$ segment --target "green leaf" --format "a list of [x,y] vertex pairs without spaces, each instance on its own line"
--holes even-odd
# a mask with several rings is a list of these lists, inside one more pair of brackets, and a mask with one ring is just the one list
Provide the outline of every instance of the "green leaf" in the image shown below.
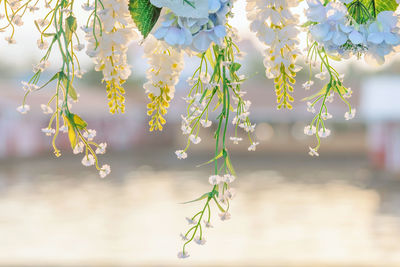
[[194,200],[181,203],[182,204],[187,204],[199,201],[209,197],[212,197],[212,192],[208,192],[210,193],[206,193],[201,196],[198,198],[194,199]]
[[226,154],[225,160],[226,158],[225,162],[228,169],[232,175],[236,176],[236,173],[231,162],[230,158],[228,154]]
[[64,117],[64,121],[66,121],[68,125],[68,135],[72,149],[74,149],[76,147],[78,139],[76,135],[76,133],[75,129],[71,123],[70,119],[65,116]]
[[376,18],[378,14],[384,11],[395,11],[399,4],[397,4],[396,0],[356,0],[348,5],[349,14],[355,19],[357,23],[362,24],[366,23],[367,21],[372,20]]
[[313,99],[326,93],[327,87],[327,85],[325,85],[320,91],[313,95],[303,98],[301,101],[308,101],[313,100]]
[[226,212],[222,206],[220,205],[215,197],[215,195],[213,198],[217,206],[222,213],[225,213]]
[[241,64],[237,63],[234,63],[230,65],[230,70],[231,72],[235,72],[239,70],[241,68]]
[[77,102],[78,98],[75,88],[71,85],[69,87],[68,94],[75,102],[76,100]]
[[151,4],[149,0],[129,0],[129,8],[131,16],[140,32],[141,32],[144,38],[146,38],[153,28],[160,16],[161,9]]
[[[373,16],[376,17],[376,15],[383,11],[394,11],[397,9],[398,5],[396,1],[397,0],[363,0],[364,3],[368,8]],[[375,12],[375,16],[374,14]]]
[[221,152],[216,156],[212,159],[202,164],[198,165],[197,166],[197,167],[201,167],[202,166],[207,165],[215,161],[216,160],[217,160],[223,156],[223,150],[221,150]]
[[77,128],[81,130],[87,127],[87,123],[81,118],[78,115],[74,114],[71,113],[73,120],[74,123]]
[[316,22],[308,21],[307,22],[301,25],[301,27],[306,27],[317,24]]
[[68,44],[69,43],[71,42],[73,33],[75,32],[77,28],[77,24],[76,19],[74,16],[70,15],[70,16],[66,18],[66,29],[65,31]]

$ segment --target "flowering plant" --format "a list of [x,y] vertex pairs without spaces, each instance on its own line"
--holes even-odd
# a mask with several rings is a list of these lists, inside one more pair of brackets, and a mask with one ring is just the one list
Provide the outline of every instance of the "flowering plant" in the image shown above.
[[[16,109],[24,115],[31,109],[28,103],[30,94],[54,84],[54,92],[48,102],[41,105],[43,112],[50,115],[49,124],[41,131],[52,138],[53,153],[58,157],[62,154],[57,147],[57,137],[62,133],[67,134],[74,154],[84,154],[82,161],[83,166],[95,166],[103,179],[112,171],[108,164],[100,165],[98,155],[106,153],[107,143],[95,143],[96,131],[89,128],[84,119],[71,111],[73,103],[80,97],[74,86],[74,80],[83,76],[79,61],[79,51],[86,49],[86,54],[93,59],[95,70],[102,72],[110,113],[121,113],[125,111],[124,83],[131,74],[127,59],[128,45],[135,40],[141,40],[150,67],[147,71],[147,81],[143,86],[148,97],[149,131],[161,131],[166,123],[165,116],[174,96],[175,88],[184,67],[184,54],[198,57],[198,67],[187,80],[187,112],[181,115],[181,131],[187,138],[186,147],[175,152],[178,159],[186,159],[190,146],[201,143],[200,130],[214,125],[215,150],[206,165],[213,164],[209,178],[210,190],[191,202],[202,201],[204,205],[196,214],[186,218],[190,226],[181,236],[184,244],[177,257],[184,258],[189,256],[187,248],[193,242],[201,245],[205,244],[205,229],[212,227],[212,203],[218,209],[220,220],[229,220],[230,201],[235,197],[235,190],[230,186],[236,178],[228,143],[238,144],[243,139],[237,134],[240,129],[246,133],[249,145],[247,150],[255,151],[258,144],[252,136],[256,126],[249,119],[251,102],[245,99],[246,92],[240,88],[246,77],[239,74],[241,66],[238,60],[242,55],[238,46],[239,37],[236,29],[230,25],[229,20],[232,16],[233,0],[83,0],[81,6],[87,13],[87,21],[80,25],[75,15],[77,3],[73,0],[0,0],[3,4],[1,14],[4,22],[0,29],[8,34],[5,38],[10,45],[15,43],[14,35],[16,27],[22,26],[26,11],[34,12],[40,8],[46,10],[45,14],[34,21],[38,34],[37,46],[45,52],[42,58],[33,69],[34,74],[30,80],[21,84],[25,93],[21,106]],[[310,156],[318,156],[322,138],[328,137],[331,132],[326,126],[326,120],[331,118],[327,105],[336,95],[349,107],[344,116],[346,120],[354,118],[356,110],[348,101],[353,91],[343,85],[343,75],[339,74],[331,64],[332,60],[364,57],[366,62],[372,64],[383,64],[386,58],[397,52],[400,42],[398,3],[394,0],[307,0],[306,16],[308,21],[301,25],[296,9],[301,1],[291,0],[247,0],[246,10],[251,29],[265,48],[263,52],[266,76],[274,82],[278,108],[292,109],[294,87],[297,73],[302,69],[297,62],[302,56],[309,65],[311,79],[302,85],[307,91],[314,84],[311,73],[317,65],[319,72],[315,77],[322,80],[329,80],[321,90],[307,98],[307,110],[316,115],[304,130],[305,135],[315,135],[318,144],[309,150]],[[56,49],[62,63],[50,79],[43,81],[41,75],[50,64],[49,59]],[[302,31],[307,32],[307,47],[304,54],[301,50],[298,35]],[[85,34],[85,40],[80,40],[77,33],[80,28]],[[233,136],[228,136],[228,132],[235,132]]]

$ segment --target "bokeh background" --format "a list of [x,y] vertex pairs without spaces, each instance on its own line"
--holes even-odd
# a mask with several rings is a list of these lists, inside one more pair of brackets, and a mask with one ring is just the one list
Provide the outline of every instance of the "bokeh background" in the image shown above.
[[[185,139],[180,132],[180,116],[186,107],[183,98],[188,87],[185,81],[195,67],[196,58],[189,58],[167,117],[168,123],[163,132],[150,134],[147,130],[146,104],[147,99],[141,86],[145,80],[146,62],[142,57],[142,46],[132,44],[129,56],[133,74],[127,84],[127,111],[125,115],[108,115],[104,86],[100,83],[102,75],[91,70],[91,60],[82,52],[81,60],[88,73],[75,85],[80,94],[80,102],[73,105],[74,112],[80,114],[98,133],[97,141],[107,141],[110,150],[100,160],[111,164],[113,173],[106,179],[100,179],[95,171],[80,164],[81,157],[72,155],[66,138],[60,137],[59,144],[63,149],[63,158],[57,159],[52,155],[50,140],[39,130],[47,125],[49,118],[40,112],[40,104],[47,102],[52,86],[30,96],[28,101],[32,110],[26,115],[21,115],[14,109],[21,104],[23,91],[20,82],[31,77],[31,65],[39,60],[41,54],[35,47],[36,37],[33,24],[27,20],[16,36],[17,44],[10,47],[1,39],[0,87],[0,266],[167,266],[184,265],[231,266],[400,266],[400,89],[400,59],[395,57],[382,67],[366,67],[363,62],[352,61],[335,63],[339,70],[346,74],[345,83],[355,91],[351,101],[358,112],[355,120],[344,121],[345,106],[339,101],[330,104],[332,136],[324,140],[319,159],[307,156],[308,147],[315,139],[303,135],[303,127],[312,119],[301,99],[309,94],[300,85],[309,78],[306,69],[299,75],[295,95],[294,111],[276,110],[273,83],[265,78],[261,57],[261,48],[248,31],[244,11],[244,1],[238,1],[233,22],[238,27],[243,38],[239,45],[248,54],[244,57],[242,73],[250,78],[243,86],[253,104],[251,118],[257,125],[255,134],[260,144],[255,153],[248,153],[246,144],[230,146],[233,162],[239,177],[235,183],[238,194],[232,205],[232,219],[222,223],[214,216],[214,227],[206,232],[207,243],[203,248],[195,244],[188,249],[191,257],[183,261],[175,258],[181,244],[178,234],[187,228],[185,216],[190,216],[201,204],[179,205],[210,189],[206,179],[211,173],[209,166],[195,167],[211,158],[213,149],[213,128],[201,132],[202,144],[192,147],[186,160],[178,161],[173,152],[185,145]],[[54,57],[48,76],[57,69],[58,58]],[[322,84],[317,83],[312,90],[317,92]]]

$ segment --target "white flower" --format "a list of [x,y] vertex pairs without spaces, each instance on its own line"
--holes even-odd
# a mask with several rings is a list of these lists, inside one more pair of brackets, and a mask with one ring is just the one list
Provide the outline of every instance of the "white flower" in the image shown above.
[[212,224],[208,221],[204,220],[203,221],[206,228],[213,228]]
[[316,111],[315,107],[314,106],[311,102],[307,102],[307,111],[313,113],[317,112]]
[[234,125],[236,125],[238,122],[238,117],[237,116],[233,118],[232,123]]
[[183,259],[189,257],[190,256],[186,251],[184,252],[179,252],[177,255],[178,258]]
[[195,225],[198,223],[196,221],[191,218],[187,217],[186,218],[186,219],[189,225]]
[[201,138],[198,136],[196,136],[192,134],[192,135],[189,136],[190,141],[194,144],[199,144],[201,142]]
[[99,174],[101,178],[105,178],[109,173],[110,175],[111,170],[110,166],[107,164],[106,164],[102,166],[99,172]]
[[52,136],[50,135],[55,134],[55,129],[49,128],[42,128],[41,131],[47,135],[45,136]]
[[231,218],[231,214],[229,212],[225,212],[223,213],[219,213],[219,216],[222,221],[229,220]]
[[346,93],[343,94],[343,97],[346,98],[351,98],[353,92],[351,88],[348,88],[346,92]]
[[333,92],[328,96],[326,97],[326,101],[330,103],[332,103],[334,100],[334,93]]
[[238,144],[241,140],[242,142],[242,138],[238,137],[230,137],[230,140],[233,141],[234,144]]
[[224,192],[224,196],[222,196],[226,199],[232,200],[236,195],[236,190],[234,188],[230,188]]
[[[85,71],[80,69],[76,70],[75,69],[74,75],[78,78],[82,78],[85,73]],[[79,98],[79,93],[78,96]]]
[[356,110],[354,107],[350,112],[346,112],[344,116],[346,120],[350,120],[354,118],[356,114]]
[[192,130],[192,128],[190,126],[182,124],[181,126],[181,130],[184,135],[190,134]]
[[248,151],[255,151],[256,150],[256,146],[260,143],[258,142],[254,142],[248,147]]
[[88,27],[84,25],[85,26],[82,26],[80,27],[82,31],[86,33],[90,33],[93,29],[93,28]]
[[246,132],[252,132],[250,133],[254,132],[256,125],[257,124],[250,125],[252,124],[245,124],[244,127],[243,127]]
[[330,113],[326,112],[327,113],[323,113],[322,112],[321,117],[323,120],[331,119],[333,117]]
[[16,110],[22,114],[26,114],[30,109],[30,106],[26,104],[22,105],[18,107],[17,108]]
[[201,125],[205,128],[207,128],[211,126],[212,124],[213,123],[209,120],[205,120],[204,119],[200,120]]
[[181,233],[180,236],[182,241],[187,241],[188,239],[185,235]]
[[[92,16],[89,25],[80,28],[85,32],[85,36],[87,41],[86,54],[92,57],[95,64],[95,70],[102,72],[104,81],[107,85],[107,89],[110,101],[111,95],[116,94],[120,96],[118,102],[111,102],[110,111],[112,112],[125,111],[123,107],[124,99],[122,84],[127,80],[131,73],[130,66],[127,59],[128,46],[130,42],[138,38],[138,34],[134,31],[135,25],[130,15],[127,2],[124,0],[102,0],[102,9],[97,12],[98,17]],[[92,9],[91,5],[86,5],[84,9]],[[97,23],[98,18],[102,23]]]
[[175,151],[175,153],[178,159],[186,159],[187,157],[187,153],[183,150],[179,150]]
[[212,185],[216,185],[222,181],[222,177],[218,175],[211,175],[209,178],[209,183]]
[[49,46],[47,41],[42,39],[38,39],[37,41],[37,45],[40,50],[44,50],[48,48],[48,46]]
[[47,61],[42,61],[35,65],[33,65],[33,72],[35,73],[41,71],[39,72],[43,72],[46,68],[48,68],[50,64],[50,62],[46,60]]
[[315,75],[316,78],[321,80],[325,80],[327,76],[327,72],[326,71],[322,71],[324,72],[321,72]]
[[95,152],[97,154],[104,154],[106,153],[107,143],[100,143]]
[[41,108],[44,114],[51,114],[53,113],[53,109],[49,106],[44,104],[41,104]]
[[26,92],[31,92],[38,89],[40,87],[35,84],[29,83],[22,81],[21,83],[23,86],[23,90]]
[[62,7],[61,12],[66,13],[71,13],[72,11],[72,10],[67,8],[63,8]]
[[85,45],[83,44],[76,44],[78,45],[74,45],[74,49],[78,51],[80,51],[84,49],[85,47]]
[[304,130],[304,134],[307,135],[311,136],[315,134],[316,132],[316,128],[313,124],[312,126],[309,125],[305,127]]
[[87,11],[91,11],[95,9],[94,5],[92,5],[87,2],[87,3],[82,4],[81,6],[83,10]]
[[305,82],[302,86],[305,90],[309,90],[314,83],[314,81],[310,81],[312,80]]
[[49,21],[47,20],[40,19],[36,20],[36,21],[39,26],[40,27],[42,28],[48,25],[49,23]]
[[319,137],[324,138],[328,137],[329,135],[330,137],[331,131],[331,130],[324,128],[326,129],[321,128],[318,133]]
[[[247,11],[247,17],[250,22],[250,30],[255,33],[259,40],[265,44],[267,48],[264,52],[264,65],[266,70],[265,74],[270,80],[279,77],[283,71],[287,73],[297,72],[301,69],[295,66],[296,61],[300,53],[298,49],[299,40],[298,37],[299,31],[297,27],[299,23],[297,16],[292,13],[291,7],[298,6],[299,1],[273,0],[264,1],[260,0],[247,0],[246,13]],[[285,68],[282,72],[281,68]]]
[[61,132],[66,133],[68,132],[68,127],[66,125],[62,125],[59,129]]
[[83,142],[78,142],[74,148],[73,151],[74,154],[79,154],[83,152],[85,146]]
[[83,137],[87,139],[88,141],[92,141],[95,137],[97,132],[96,131],[96,130],[89,129],[83,133]]
[[[180,75],[184,67],[184,62],[183,51],[169,45],[163,41],[160,41],[150,35],[146,39],[144,43],[144,56],[147,60],[150,66],[146,72],[147,81],[143,86],[147,94],[151,94],[156,97],[163,94],[163,98],[168,97],[169,99],[173,99],[175,92],[175,87],[179,80]],[[185,123],[181,128],[184,134],[190,134],[191,129],[189,124]],[[192,97],[189,96],[185,101],[193,101]],[[164,89],[166,88],[170,89],[167,91]]]
[[28,6],[29,11],[33,13],[38,10],[40,9],[36,6]]
[[200,245],[204,245],[206,242],[206,241],[203,236],[201,239],[200,236],[196,236],[194,239],[194,242]]
[[231,183],[235,180],[235,176],[234,176],[230,174],[226,174],[222,177],[222,181],[229,184],[230,183]]
[[83,165],[87,167],[91,166],[95,164],[95,160],[93,156],[94,155],[89,154],[87,155],[85,155],[81,162],[82,162]]
[[16,43],[15,39],[10,36],[9,37],[5,37],[5,39],[8,43],[9,44],[16,44]]
[[316,149],[309,147],[309,151],[310,149],[309,154],[311,156],[317,156],[318,158],[319,154]]

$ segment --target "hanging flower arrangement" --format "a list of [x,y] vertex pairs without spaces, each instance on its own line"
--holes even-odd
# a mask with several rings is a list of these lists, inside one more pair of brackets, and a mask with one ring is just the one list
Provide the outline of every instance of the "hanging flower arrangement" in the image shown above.
[[[241,86],[247,78],[240,74],[241,64],[237,61],[241,54],[238,44],[239,38],[237,30],[231,26],[233,0],[53,0],[2,0],[0,28],[10,46],[16,42],[14,35],[17,28],[23,25],[23,18],[26,13],[44,9],[46,14],[34,20],[38,33],[37,45],[43,52],[43,57],[33,68],[34,75],[21,85],[26,94],[17,110],[24,115],[30,110],[29,95],[52,85],[53,95],[41,107],[44,113],[49,115],[49,122],[41,131],[50,138],[55,156],[60,158],[61,152],[57,146],[57,139],[62,133],[68,136],[73,154],[81,154],[83,166],[94,166],[103,179],[112,171],[110,165],[100,163],[99,155],[106,153],[107,143],[96,141],[96,130],[90,128],[82,115],[73,113],[72,106],[79,96],[73,82],[83,76],[77,52],[83,50],[93,59],[95,70],[102,73],[109,111],[113,113],[125,113],[125,82],[132,73],[127,60],[128,45],[134,41],[140,42],[144,50],[144,55],[150,66],[146,74],[147,80],[143,86],[148,98],[149,131],[162,131],[166,121],[165,117],[172,100],[184,66],[184,55],[197,56],[199,65],[187,80],[186,113],[181,115],[181,132],[187,139],[186,145],[174,152],[179,160],[187,158],[191,146],[202,142],[201,129],[214,126],[215,149],[206,164],[211,166],[208,180],[211,189],[190,202],[203,202],[202,208],[186,218],[189,225],[181,235],[183,243],[177,257],[184,258],[189,256],[188,250],[191,243],[205,244],[207,231],[217,215],[223,221],[231,218],[230,205],[236,191],[231,186],[237,177],[231,161],[230,145],[247,142],[249,151],[255,151],[258,144],[252,134],[257,126],[250,121],[251,104]],[[398,6],[397,0],[307,0],[305,14],[308,22],[301,24],[294,10],[301,2],[294,0],[247,0],[247,17],[250,22],[250,29],[264,46],[263,59],[266,77],[273,80],[278,108],[292,109],[293,93],[296,76],[302,69],[298,64],[300,58],[309,64],[310,78],[302,87],[308,91],[313,85],[312,72],[317,70],[315,78],[328,81],[321,89],[305,99],[308,111],[314,115],[303,133],[316,137],[316,144],[309,147],[309,155],[318,157],[322,139],[331,134],[327,121],[333,116],[328,112],[328,104],[338,98],[349,108],[343,118],[349,120],[355,117],[357,111],[348,103],[353,91],[344,85],[344,75],[337,72],[331,62],[351,58],[364,59],[367,64],[384,64],[386,59],[397,52],[400,44],[399,14],[395,12]],[[42,74],[50,64],[49,56],[57,53],[62,62],[49,80],[43,80]],[[87,22],[79,26],[75,14],[77,8],[86,10]],[[300,51],[298,34],[303,31],[307,33],[307,50]],[[77,30],[85,32],[85,41],[78,38]],[[246,142],[239,136],[240,130],[247,135]],[[234,132],[234,136],[228,136],[228,132]]]

